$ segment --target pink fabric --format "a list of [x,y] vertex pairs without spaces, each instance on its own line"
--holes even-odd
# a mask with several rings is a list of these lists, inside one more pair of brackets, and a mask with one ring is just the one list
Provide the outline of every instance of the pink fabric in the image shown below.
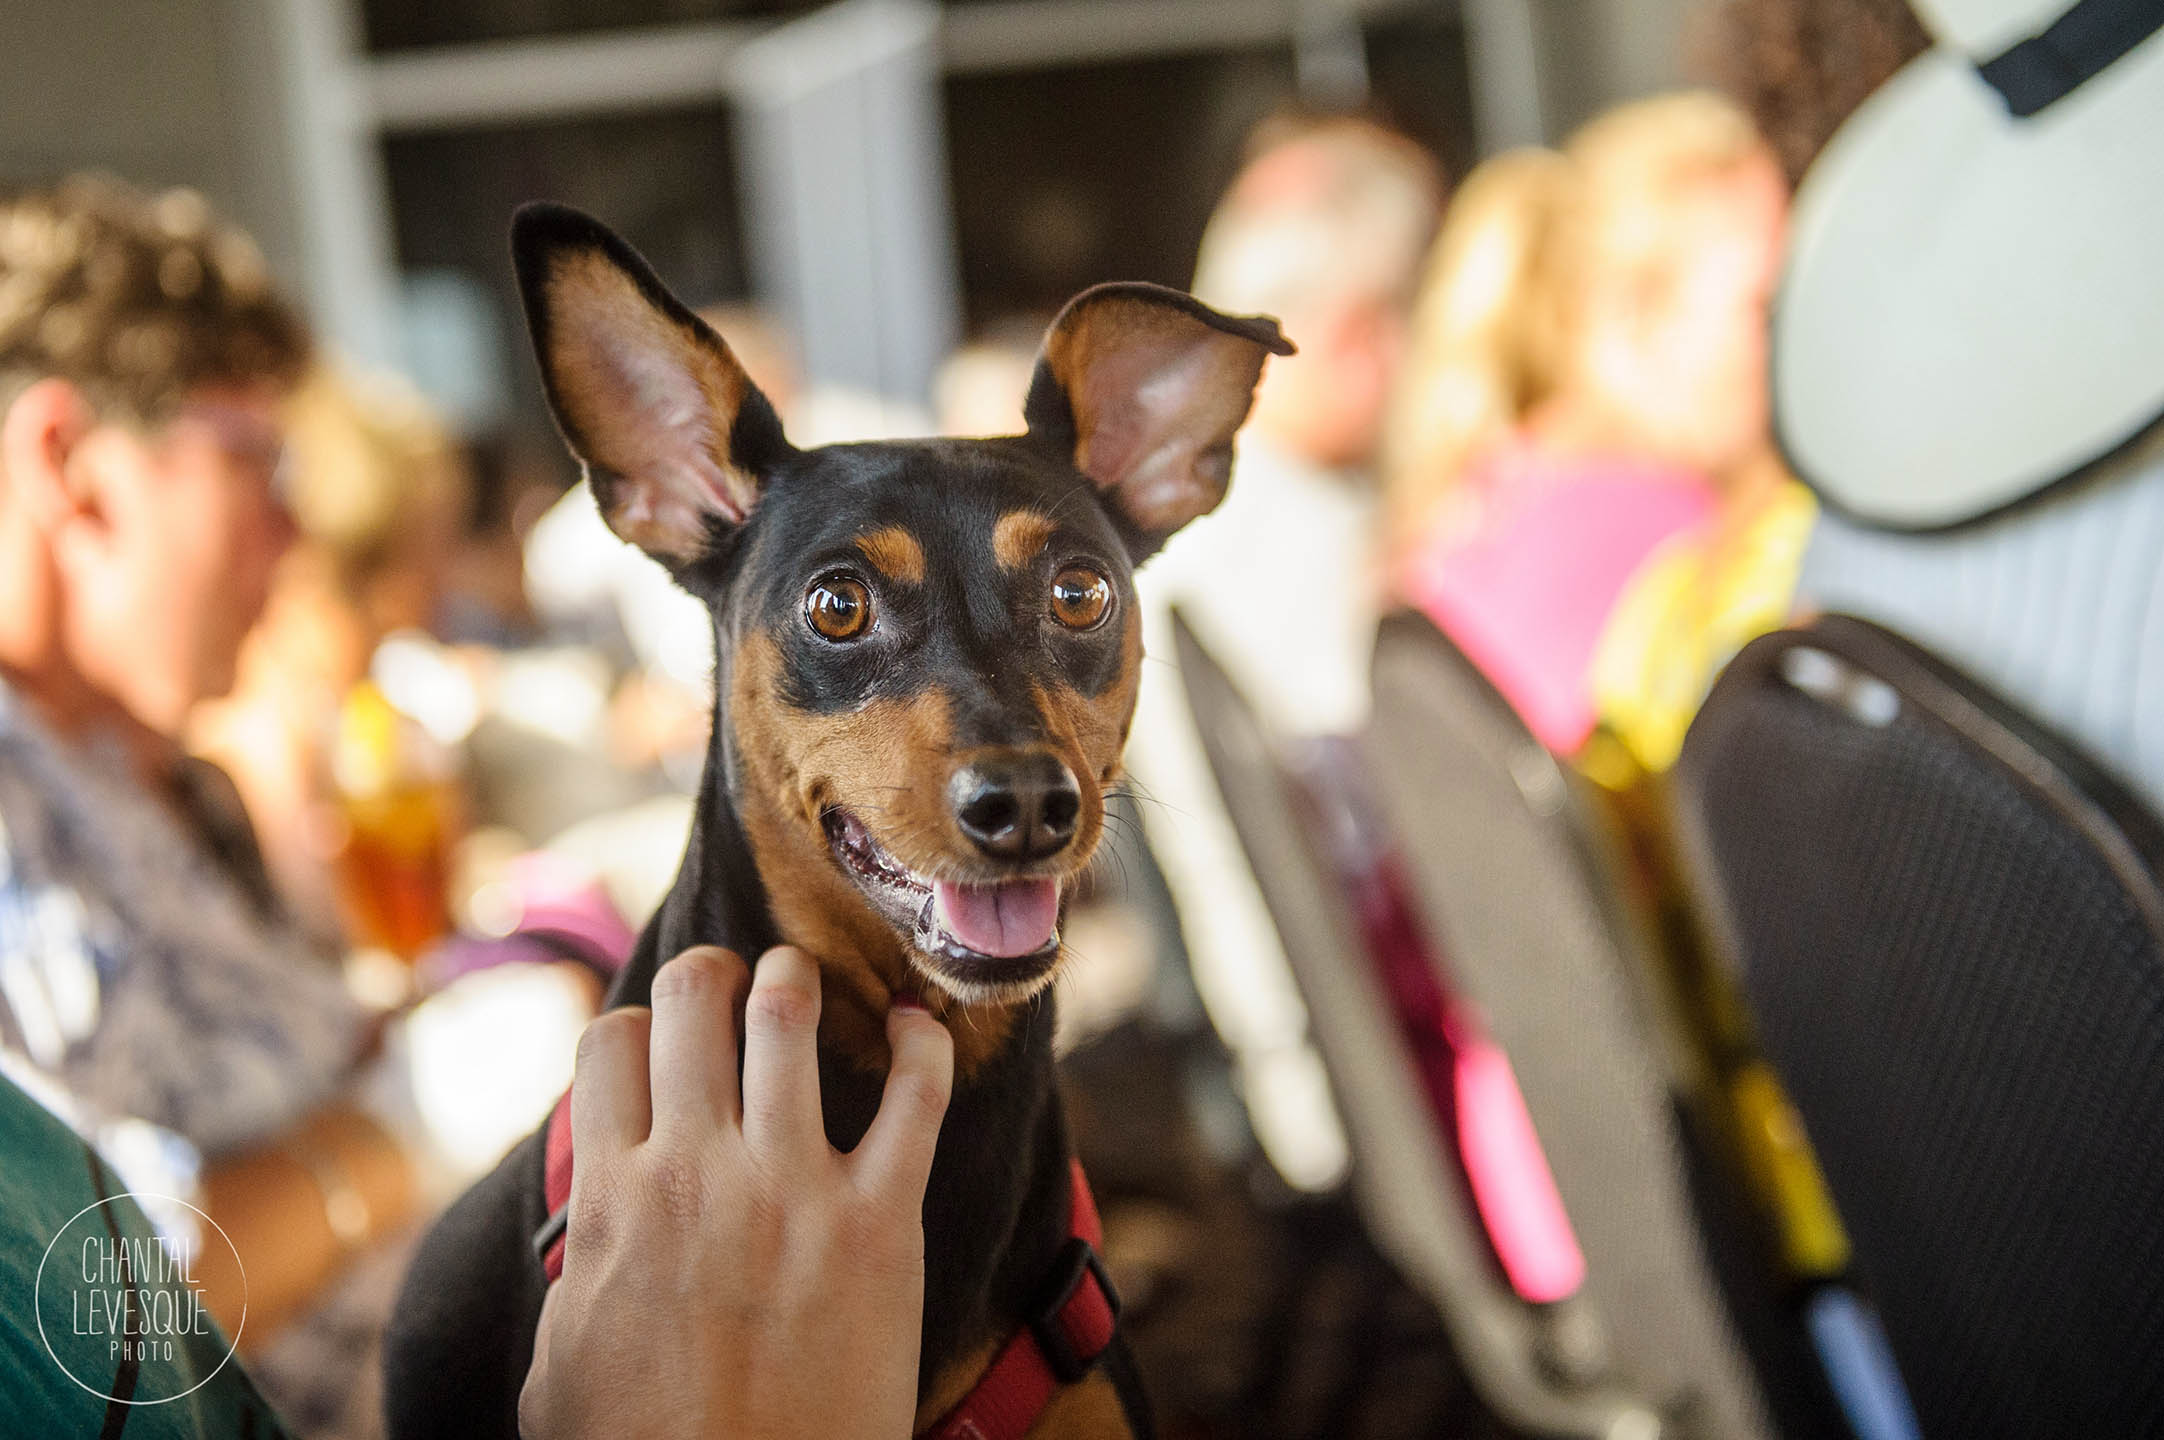
[[1497,1255],[1515,1291],[1529,1302],[1550,1303],[1570,1297],[1584,1281],[1586,1265],[1507,1056],[1497,1045],[1460,1024],[1468,1032],[1456,1042],[1455,1092],[1460,1151],[1474,1198]]
[[1710,518],[1716,502],[1710,485],[1689,473],[1639,462],[1593,457],[1551,460],[1526,447],[1510,447],[1483,462],[1467,480],[1484,494],[1482,522],[1473,535],[1430,545],[1412,558],[1399,577],[1400,589],[1492,680],[1546,746],[1559,753],[1572,753],[1587,739],[1596,721],[1587,674],[1608,615],[1630,577],[1659,543]]
[[[1582,1285],[1587,1266],[1507,1056],[1485,1033],[1465,1002],[1448,991],[1438,959],[1411,906],[1409,882],[1396,858],[1387,854],[1359,857],[1340,854],[1337,859],[1372,960],[1422,1081],[1436,1122],[1453,1137],[1484,1232],[1513,1290],[1530,1303],[1549,1303],[1569,1297]],[[1311,776],[1310,785],[1331,783]]]

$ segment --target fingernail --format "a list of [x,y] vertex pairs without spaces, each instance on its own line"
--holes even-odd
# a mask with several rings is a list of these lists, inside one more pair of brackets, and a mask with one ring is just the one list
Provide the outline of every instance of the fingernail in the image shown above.
[[898,994],[893,997],[892,1008],[896,1010],[911,1011],[928,1014],[928,1008],[917,996]]

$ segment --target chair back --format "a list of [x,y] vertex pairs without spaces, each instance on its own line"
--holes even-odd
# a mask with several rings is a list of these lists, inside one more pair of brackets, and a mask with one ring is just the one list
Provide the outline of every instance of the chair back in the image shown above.
[[1679,768],[1680,825],[1771,1058],[1787,1082],[1854,1242],[1857,1271],[1875,1298],[1926,1437],[2164,1436],[2164,886],[2164,826],[2077,751],[1974,682],[1885,630],[1838,615],[1754,641],[1727,668],[1689,734]]
[[1373,661],[1373,714],[1364,743],[1374,791],[1404,860],[1425,927],[1450,984],[1468,996],[1513,1067],[1587,1262],[1584,1289],[1614,1373],[1634,1387],[1694,1413],[1704,1434],[1741,1437],[1771,1434],[1754,1365],[1739,1340],[1706,1238],[1664,1037],[1661,992],[1649,982],[1643,937],[1623,899],[1623,866],[1584,785],[1552,756],[1481,672],[1426,618],[1407,611],[1384,620]]
[[1677,1428],[1652,1402],[1604,1378],[1587,1381],[1560,1374],[1552,1308],[1527,1304],[1508,1283],[1476,1211],[1466,1174],[1422,1080],[1422,1064],[1379,978],[1331,848],[1330,825],[1245,697],[1177,613],[1173,625],[1183,684],[1215,778],[1276,927],[1308,1010],[1311,1033],[1328,1069],[1352,1149],[1351,1186],[1379,1247],[1437,1307],[1475,1391],[1490,1410],[1519,1433],[1557,1437],[1646,1437],[1749,1433]]

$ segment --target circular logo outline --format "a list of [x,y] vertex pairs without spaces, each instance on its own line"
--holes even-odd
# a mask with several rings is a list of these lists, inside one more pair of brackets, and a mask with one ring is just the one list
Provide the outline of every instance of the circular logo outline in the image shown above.
[[[123,1192],[94,1201],[80,1209],[58,1228],[42,1254],[33,1286],[33,1305],[42,1344],[60,1372],[79,1387],[109,1403],[148,1406],[171,1403],[196,1393],[223,1371],[237,1353],[238,1341],[245,1329],[247,1310],[247,1276],[237,1247],[219,1223],[200,1208],[176,1197],[146,1192]],[[95,1387],[78,1378],[54,1351],[45,1332],[42,1310],[42,1278],[51,1254],[63,1235],[85,1214],[124,1199],[144,1200],[161,1200],[188,1209],[215,1230],[233,1254],[242,1279],[241,1319],[230,1337],[226,1356],[191,1388],[173,1395],[150,1400],[123,1399],[110,1393],[110,1388]]]

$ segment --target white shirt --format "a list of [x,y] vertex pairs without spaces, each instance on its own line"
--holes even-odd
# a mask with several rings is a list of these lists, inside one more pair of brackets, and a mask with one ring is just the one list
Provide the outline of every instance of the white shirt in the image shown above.
[[2156,811],[2164,815],[2164,452],[2164,437],[2108,473],[1983,524],[1940,535],[1903,535],[1869,530],[1832,515],[1822,516],[1805,558],[1799,593],[1806,608],[1851,613],[1883,624],[1933,651],[2025,709],[2115,773]]
[[1174,661],[1169,612],[1175,605],[1274,732],[1287,738],[1351,732],[1364,724],[1368,710],[1368,675],[1379,605],[1373,489],[1354,476],[1320,470],[1251,437],[1242,437],[1227,500],[1178,534],[1140,571],[1145,653],[1142,685],[1127,760],[1155,855],[1178,906],[1198,990],[1221,1036],[1234,1053],[1258,1139],[1286,1179],[1307,1189],[1326,1188],[1342,1177],[1349,1153],[1320,1058],[1308,1041],[1306,1010],[1201,746]]

